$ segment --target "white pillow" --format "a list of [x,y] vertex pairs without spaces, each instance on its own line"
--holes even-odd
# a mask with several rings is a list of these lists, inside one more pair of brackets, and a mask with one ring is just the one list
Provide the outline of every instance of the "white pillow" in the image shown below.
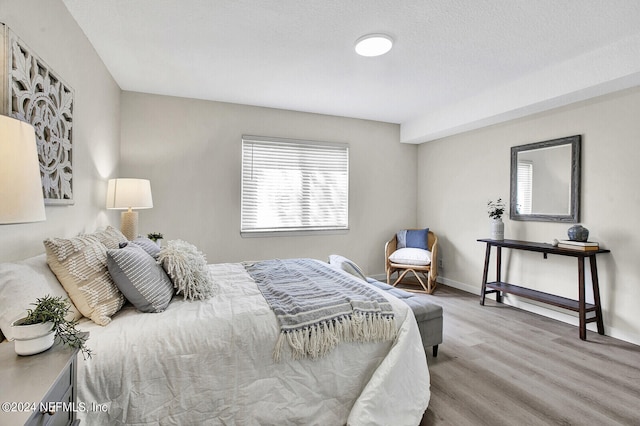
[[392,253],[389,257],[389,260],[393,263],[407,265],[421,266],[425,266],[430,265],[431,261],[431,252],[423,249],[417,248],[401,248]]
[[367,280],[365,275],[360,267],[352,261],[340,255],[329,255],[329,264],[337,269],[340,269],[356,277],[361,279],[366,282]]
[[[36,302],[36,299],[49,295],[55,297],[60,296],[68,300],[67,294],[46,263],[46,255],[42,254],[19,262],[0,264],[0,328],[7,339],[12,338],[10,324],[17,319],[26,316],[27,310],[33,308],[31,304]],[[75,319],[82,317],[71,303],[70,315]]]

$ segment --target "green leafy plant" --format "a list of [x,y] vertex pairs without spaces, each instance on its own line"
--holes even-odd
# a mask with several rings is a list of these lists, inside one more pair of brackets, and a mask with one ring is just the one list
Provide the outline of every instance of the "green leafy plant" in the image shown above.
[[18,325],[28,325],[49,322],[53,322],[53,329],[57,337],[66,345],[73,348],[77,348],[81,350],[84,358],[91,358],[92,352],[86,345],[88,334],[82,332],[76,328],[78,320],[67,320],[66,317],[71,306],[70,302],[60,296],[55,297],[47,295],[42,298],[36,299],[36,303],[32,303],[36,308],[27,310],[27,316]]
[[149,239],[155,242],[160,239],[163,239],[163,234],[158,232],[151,232],[153,233],[148,233],[147,236]]
[[495,202],[490,200],[487,204],[487,209],[490,219],[500,219],[504,213],[505,209],[505,204],[500,197]]

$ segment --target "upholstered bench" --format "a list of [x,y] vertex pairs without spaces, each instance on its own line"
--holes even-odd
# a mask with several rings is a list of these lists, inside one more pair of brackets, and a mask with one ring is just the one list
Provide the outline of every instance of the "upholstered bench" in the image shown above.
[[340,255],[329,255],[329,264],[335,268],[343,271],[363,280],[376,287],[404,301],[412,310],[417,321],[423,344],[425,351],[431,346],[433,355],[436,358],[438,350],[438,345],[443,342],[443,311],[441,306],[431,303],[429,295],[412,293],[397,288],[387,284],[365,276],[361,269],[352,261]]
[[378,288],[388,292],[394,296],[402,300],[410,306],[416,318],[425,351],[432,346],[433,357],[437,357],[438,345],[443,342],[443,311],[442,307],[431,302],[428,295],[412,293],[408,292],[368,277],[367,281]]

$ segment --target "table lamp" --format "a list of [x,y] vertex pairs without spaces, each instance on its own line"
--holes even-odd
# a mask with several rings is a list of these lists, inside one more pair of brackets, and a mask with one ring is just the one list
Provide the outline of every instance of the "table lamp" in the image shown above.
[[149,180],[143,179],[119,178],[117,179],[110,179],[108,182],[106,208],[128,210],[121,213],[121,231],[127,239],[132,240],[138,236],[138,213],[132,209],[145,209],[153,207],[152,194]]
[[27,123],[7,116],[0,115],[0,224],[14,224],[43,221],[46,219],[40,169],[34,127]]

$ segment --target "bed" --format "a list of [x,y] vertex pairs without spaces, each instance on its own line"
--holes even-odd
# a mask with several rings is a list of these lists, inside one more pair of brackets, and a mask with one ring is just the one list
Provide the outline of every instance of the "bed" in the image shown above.
[[[78,358],[78,401],[100,404],[108,409],[103,412],[78,413],[78,417],[87,425],[118,424],[224,424],[263,425],[268,424],[367,425],[378,424],[415,425],[420,422],[430,397],[428,368],[416,321],[408,306],[393,296],[377,290],[392,305],[397,333],[392,340],[365,343],[342,342],[323,357],[295,359],[288,353],[275,360],[274,349],[280,330],[276,316],[244,264],[238,263],[206,265],[218,288],[215,296],[205,300],[190,301],[176,295],[162,313],[142,313],[129,303],[113,315],[108,326],[99,325],[87,318],[80,319],[80,328],[90,333],[89,346],[94,354],[90,359]],[[45,270],[44,255],[25,263],[43,273],[50,282],[53,275]],[[0,281],[0,303],[7,287]],[[325,262],[315,261],[322,268],[331,268]],[[353,279],[346,272],[340,271],[348,279]]]

